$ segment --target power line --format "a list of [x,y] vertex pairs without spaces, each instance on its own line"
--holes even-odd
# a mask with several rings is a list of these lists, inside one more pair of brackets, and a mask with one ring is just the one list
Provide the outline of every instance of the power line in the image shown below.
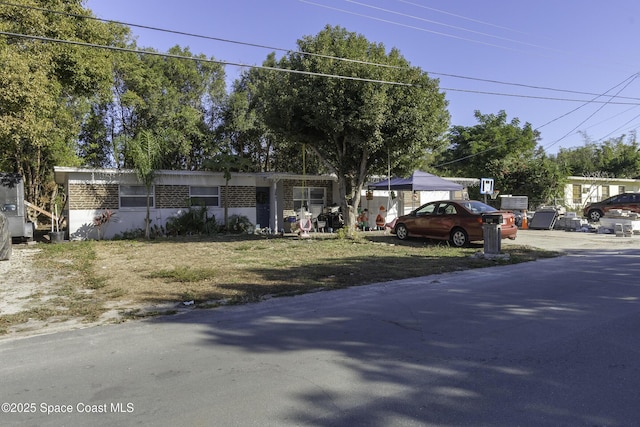
[[620,130],[633,121],[640,117],[640,114],[638,114],[623,124],[606,135],[602,137],[598,140],[600,142],[612,135],[614,133]]
[[[585,101],[585,103],[566,113],[547,122],[542,125],[537,127],[536,130],[538,130],[548,125],[569,115],[592,103],[595,103],[597,98],[601,97],[606,96],[606,94],[614,89],[619,86],[623,84],[628,80],[634,78],[635,74],[628,77],[602,94],[598,94],[592,99],[588,101]],[[609,103],[608,101],[604,103]]]
[[526,35],[529,35],[522,31],[515,29],[494,24],[484,21],[479,20],[474,18],[471,18],[439,9],[404,0],[397,0],[395,1],[413,6],[451,16],[472,22],[478,23],[484,25],[490,26],[495,28],[509,31]]
[[[430,33],[446,37],[513,51],[529,54],[532,52],[486,42],[479,40],[467,38],[414,26],[351,11],[313,2],[309,0],[297,0],[300,2],[344,13],[411,29]],[[370,5],[353,0],[342,0],[344,1],[385,12],[440,25],[507,41],[538,48],[559,54],[577,56],[569,52],[549,47],[493,35],[436,21],[429,20],[418,16],[403,13]],[[472,19],[437,9],[431,8],[414,3],[402,0],[397,1],[430,10],[433,10],[461,18],[500,28],[506,29],[510,31],[518,31],[508,28],[495,25],[482,21]],[[545,57],[549,56],[538,53],[538,55]]]
[[[197,38],[270,50],[316,57],[366,65],[370,65],[394,69],[406,70],[407,67],[397,66],[347,58],[288,49],[284,48],[252,43],[192,33],[116,20],[105,19],[75,13],[58,11],[35,6],[23,5],[8,2],[0,1],[0,5],[5,5],[61,15],[115,24],[190,37]],[[455,78],[508,86],[513,86],[532,89],[594,96],[599,94],[587,92],[510,82],[466,76],[448,73],[443,73],[425,70],[430,75]],[[446,90],[453,91],[501,96],[507,96],[576,102],[586,102],[580,100],[507,94],[485,91],[481,91],[447,88]],[[224,61],[219,61],[219,63],[236,66],[247,67],[253,67],[247,64],[240,65],[236,63]],[[640,101],[637,97],[621,97],[617,98],[635,100]],[[420,6],[403,0],[398,0],[412,5]]]
[[[577,94],[581,95],[602,96],[601,94],[589,92],[571,90],[563,89],[541,86],[518,83],[488,79],[484,79],[444,73],[432,72],[427,71],[427,73],[434,75],[450,77],[461,79],[465,79],[495,84],[520,87],[539,90],[543,90],[567,93]],[[634,97],[618,96],[617,98],[623,99],[640,100],[638,97]]]
[[298,70],[280,68],[258,65],[249,65],[240,63],[218,60],[185,56],[126,48],[111,46],[107,46],[96,44],[77,41],[56,39],[42,36],[29,35],[0,31],[1,35],[12,37],[29,39],[57,43],[81,46],[109,50],[148,55],[179,59],[185,59],[194,61],[253,68],[265,70],[284,72],[292,74],[298,74],[342,79],[347,80],[360,81],[410,87],[415,85],[408,83],[364,78],[349,76],[320,73]]
[[627,113],[632,110],[638,108],[638,106],[631,106],[620,113],[616,113],[616,114],[600,121],[593,124],[585,128],[585,131],[596,126],[598,126],[604,123],[617,118],[621,115]]
[[[168,58],[185,59],[200,62],[214,63],[218,64],[282,72],[320,77],[335,78],[347,80],[411,87],[418,87],[410,83],[357,77],[322,73],[257,65],[251,65],[242,63],[211,59],[184,56],[172,54],[111,46],[102,45],[77,41],[57,39],[48,37],[31,35],[0,31],[1,35],[12,37],[44,41],[49,42],[81,46],[109,50],[156,56]],[[529,95],[523,95],[481,91],[452,88],[439,88],[444,91],[454,91],[479,94],[536,99],[571,102],[598,103],[617,105],[640,105],[639,103],[604,101],[590,100],[588,101],[576,99],[544,97]]]
[[524,52],[522,50],[477,40],[436,31],[397,22],[372,16],[350,11],[343,9],[317,3],[307,0],[297,0],[300,2],[340,12],[373,20],[386,23],[433,34],[455,39],[484,45],[508,50]]
[[[459,30],[466,31],[481,35],[524,44],[540,48],[541,46],[521,42],[471,30],[464,28],[426,19],[408,14],[395,11],[374,6],[354,0],[344,0],[346,2],[388,13],[418,20]],[[585,123],[603,109],[606,105],[613,104],[612,100],[620,95],[620,93],[634,81],[637,76],[635,74],[630,81],[614,95],[610,96],[608,100],[604,102],[596,100],[602,95],[597,95],[594,99],[587,101],[582,105],[575,109],[539,127],[536,130],[564,117],[591,103],[598,103],[602,104],[598,109],[568,133],[552,143],[546,146],[547,149],[561,141],[571,134],[580,126]],[[299,0],[299,1],[317,6],[339,11],[340,12],[363,17],[370,19],[393,24],[436,34],[447,37],[456,38],[476,43],[481,43],[486,45],[508,49],[507,47],[494,45],[489,43],[484,43],[479,40],[473,40],[459,37],[439,32],[436,32],[399,23],[353,12],[347,10],[335,8],[305,0]],[[487,94],[495,94],[490,92],[477,91],[467,90],[469,91],[459,90],[465,92]],[[401,0],[398,0],[404,3],[411,4],[415,6],[421,6],[416,4]],[[548,97],[538,97],[544,99],[548,99]],[[550,49],[559,52],[558,50]]]
[[[570,131],[563,136],[545,147],[548,148],[556,144],[564,139],[571,134],[577,129],[605,107],[607,104],[606,102],[579,124]],[[635,74],[624,80],[629,80],[616,94],[618,94],[629,86],[639,75],[639,73],[635,73]],[[621,84],[614,86],[616,87]]]
[[0,1],[0,5],[4,5],[35,10],[55,14],[80,18],[93,20],[108,23],[112,23],[132,27],[173,34],[190,37],[252,47],[283,52],[343,61],[353,63],[358,63],[366,65],[373,65],[385,68],[402,69],[407,69],[407,67],[376,63],[354,59],[300,51],[277,47],[216,37],[169,29],[162,28],[116,20],[105,19],[84,15],[54,10],[35,6],[23,5]]
[[[540,96],[531,95],[511,94],[485,91],[461,89],[440,87],[441,90],[448,91],[452,91],[470,93],[487,95],[491,95],[531,99],[535,99],[557,101],[577,102],[602,104],[621,105],[631,105],[635,106],[640,105],[640,102],[623,102],[601,101],[595,99],[589,100],[583,100],[564,98],[559,98]],[[552,122],[549,122],[541,126],[542,127]],[[629,98],[633,100],[638,98]],[[574,109],[570,112],[576,111]]]
[[[433,166],[436,168],[452,164],[478,156],[499,148],[496,144],[493,146],[488,148],[477,153],[475,153],[447,162],[436,165]],[[620,83],[605,92],[604,94],[598,95],[598,97],[602,96],[606,96],[606,93],[627,82],[616,94],[610,97],[614,97],[631,84],[640,74],[640,73],[637,73],[628,77]],[[603,105],[586,119],[573,129],[562,137],[546,147],[541,148],[548,148],[556,144],[574,132],[576,129],[587,121],[608,104],[606,101]],[[581,106],[563,115],[558,118],[554,119],[533,130],[536,130],[572,113],[590,103],[596,102],[595,99],[587,102]]]
[[533,47],[553,50],[551,51],[561,52],[561,51],[517,40],[491,34],[458,26],[428,19],[417,16],[396,11],[379,7],[353,0],[343,0],[343,1],[383,12],[408,18],[453,29],[500,40]]

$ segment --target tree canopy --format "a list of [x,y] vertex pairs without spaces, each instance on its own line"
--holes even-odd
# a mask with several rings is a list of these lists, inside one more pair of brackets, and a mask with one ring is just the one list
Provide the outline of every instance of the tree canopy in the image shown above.
[[[160,140],[166,142],[161,148],[160,168],[192,170],[200,168],[204,157],[215,152],[212,130],[218,124],[220,107],[225,94],[224,79],[224,70],[220,64],[215,64],[202,55],[194,55],[186,48],[175,46],[168,51],[170,56],[161,56],[153,49],[144,49],[142,53],[117,54],[114,75],[113,89],[114,94],[105,107],[97,110],[102,116],[97,119],[111,134],[106,138],[117,166],[127,167],[132,166],[123,148],[129,140],[136,139],[141,131],[162,132],[163,136]],[[105,134],[101,132],[89,134],[91,137],[81,143],[98,145]],[[92,122],[87,120],[86,125],[90,126]]]
[[35,40],[27,36],[37,36],[65,40],[110,45],[126,36],[127,30],[121,26],[77,17],[91,16],[89,10],[83,8],[81,0],[15,0],[13,5],[0,5],[0,29],[18,36],[0,36],[0,139],[0,170],[18,173],[24,176],[26,197],[33,203],[42,205],[41,197],[48,192],[54,165],[78,165],[75,147],[81,119],[97,95],[110,91],[111,73],[111,55],[107,51],[79,46]]
[[533,130],[530,124],[526,123],[520,128],[520,119],[516,118],[507,123],[507,113],[503,110],[496,114],[483,114],[479,111],[475,111],[475,117],[479,124],[472,126],[453,126],[449,133],[450,145],[438,160],[450,174],[461,176],[476,177],[486,177],[488,165],[497,161],[510,161],[517,157],[528,158],[533,154],[540,134]]
[[324,168],[338,177],[339,202],[347,219],[347,226],[352,227],[355,223],[355,209],[359,204],[361,190],[369,175],[386,171],[388,159],[392,159],[392,171],[399,173],[407,173],[429,153],[442,147],[449,119],[444,96],[439,90],[437,81],[430,78],[418,68],[413,67],[393,48],[388,54],[383,45],[369,42],[366,38],[339,27],[327,27],[314,37],[308,35],[298,41],[299,52],[290,53],[276,62],[266,64],[297,72],[292,73],[261,71],[266,83],[259,93],[270,101],[261,112],[267,125],[300,151],[303,145],[318,158]]
[[[505,194],[527,195],[533,201],[541,203],[553,198],[560,190],[563,181],[559,168],[537,145],[540,135],[526,122],[522,127],[518,118],[507,121],[507,112],[501,111],[496,114],[485,114],[478,111],[474,113],[479,124],[472,126],[453,126],[450,131],[450,145],[437,160],[441,173],[452,176],[460,176],[476,178],[493,178],[495,182],[495,189]],[[480,194],[474,194],[472,189],[472,197],[477,198]]]
[[634,132],[629,135],[624,135],[601,142],[593,142],[584,134],[586,140],[584,146],[565,149],[560,149],[556,157],[557,162],[568,174],[578,176],[592,176],[596,174],[605,174],[610,177],[627,178],[640,178],[640,149]]

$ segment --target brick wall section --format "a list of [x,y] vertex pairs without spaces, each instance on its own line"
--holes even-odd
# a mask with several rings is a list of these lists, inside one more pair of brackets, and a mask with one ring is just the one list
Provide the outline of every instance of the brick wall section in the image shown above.
[[155,185],[155,193],[156,201],[155,199],[156,208],[187,208],[189,205],[189,186],[181,185]]
[[116,184],[70,184],[68,189],[69,197],[69,209],[73,210],[94,209],[119,209],[119,195],[118,190],[119,186]]
[[[303,180],[286,180],[283,185],[284,189],[284,194],[283,209],[288,210],[294,210],[293,195],[293,187],[303,187]],[[326,188],[326,203],[328,207],[333,204],[332,193],[332,181],[328,180],[309,180],[304,183],[306,187],[322,187]]]
[[[251,186],[231,186],[228,188],[229,192],[228,196],[229,198],[228,208],[237,208],[256,207],[256,188]],[[221,194],[220,207],[224,207],[225,199],[227,196],[225,186],[221,186],[220,189]]]
[[[108,209],[119,209],[119,188],[118,184],[69,184],[69,206],[71,210]],[[155,202],[156,208],[188,208],[189,192],[189,186],[181,185],[155,185]],[[229,208],[244,208],[256,206],[256,188],[251,186],[229,186]],[[293,209],[293,187],[302,187],[302,180],[288,180],[284,182],[285,197],[283,209]],[[308,181],[304,184],[308,187],[327,187],[327,205],[332,205],[331,181]],[[224,207],[224,201],[227,194],[224,186],[220,186],[221,199],[219,207]]]

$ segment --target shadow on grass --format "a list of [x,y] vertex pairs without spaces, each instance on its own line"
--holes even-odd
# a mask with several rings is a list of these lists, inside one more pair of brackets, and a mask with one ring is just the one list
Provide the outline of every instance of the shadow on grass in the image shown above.
[[[419,238],[408,238],[405,240],[398,239],[395,235],[375,233],[365,233],[361,236],[366,240],[377,243],[416,247],[453,247],[448,241]],[[483,249],[483,242],[472,242],[466,247],[477,249]]]
[[[449,248],[439,243],[412,241],[402,241],[402,246],[413,246],[427,250],[407,254],[383,256],[326,256],[313,254],[312,248],[303,254],[308,262],[284,268],[280,265],[272,267],[266,266],[245,267],[245,272],[256,278],[256,282],[239,281],[232,279],[208,287],[190,283],[168,282],[168,286],[173,287],[174,295],[165,299],[158,299],[158,294],[148,293],[145,298],[150,303],[177,303],[181,300],[192,300],[199,306],[211,307],[221,304],[236,304],[259,301],[266,298],[297,295],[320,290],[325,291],[436,275],[473,269],[478,269],[531,261],[551,256],[554,254],[523,247],[509,247],[509,259],[486,259],[478,255],[477,248]],[[442,252],[428,250],[430,248],[439,248],[448,251],[446,257],[442,257]]]

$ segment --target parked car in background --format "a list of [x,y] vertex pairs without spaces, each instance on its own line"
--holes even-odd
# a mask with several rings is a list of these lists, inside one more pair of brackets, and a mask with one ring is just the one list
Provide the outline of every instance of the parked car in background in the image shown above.
[[502,238],[516,239],[518,229],[515,223],[515,215],[510,211],[500,211],[479,201],[469,200],[446,200],[431,202],[423,205],[406,215],[398,217],[392,231],[401,241],[410,237],[421,237],[425,238],[450,241],[453,246],[459,247],[466,246],[470,241],[483,241],[483,215],[490,214],[502,214],[501,234]]
[[640,214],[640,193],[624,193],[607,198],[599,202],[588,203],[584,208],[583,211],[584,216],[590,221],[594,222],[598,222],[601,217],[605,216],[608,211],[617,209],[630,211]]

